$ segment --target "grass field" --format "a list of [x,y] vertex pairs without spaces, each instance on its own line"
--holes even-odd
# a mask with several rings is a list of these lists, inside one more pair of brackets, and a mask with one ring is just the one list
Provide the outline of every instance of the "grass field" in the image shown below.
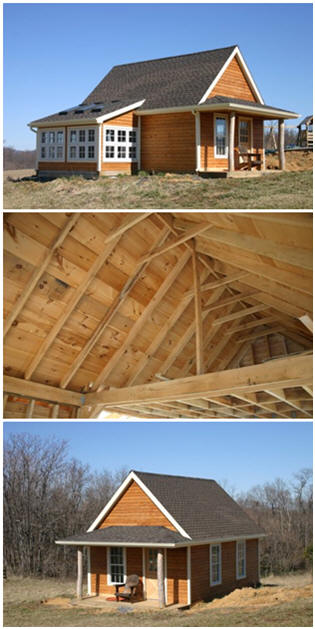
[[273,173],[261,177],[233,179],[204,179],[196,175],[132,176],[103,177],[96,180],[88,180],[81,177],[59,178],[52,181],[43,182],[32,180],[22,180],[23,171],[11,172],[11,178],[4,177],[4,209],[11,209],[175,209],[311,209],[313,204],[312,195],[312,171]]
[[[4,586],[4,626],[149,626],[292,626],[313,626],[312,613],[311,577],[302,575],[301,577],[266,579],[266,584],[258,590],[247,589],[234,591],[229,596],[211,603],[200,603],[187,611],[168,610],[160,611],[141,611],[119,606],[119,610],[107,612],[100,608],[89,609],[82,607],[71,607],[71,597],[75,589],[75,584],[70,582],[62,582],[52,579],[41,580],[10,577]],[[47,605],[40,601],[57,596],[62,597],[57,605]]]

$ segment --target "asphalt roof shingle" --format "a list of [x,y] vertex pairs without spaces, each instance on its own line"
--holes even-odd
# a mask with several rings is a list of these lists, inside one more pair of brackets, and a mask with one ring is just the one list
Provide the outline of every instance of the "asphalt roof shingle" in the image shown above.
[[250,535],[263,534],[264,532],[214,480],[187,477],[155,474],[133,471],[193,540],[211,538],[227,538]]
[[115,543],[126,544],[130,543],[149,544],[172,544],[185,541],[185,538],[177,532],[162,526],[112,526],[71,536],[58,541],[59,543],[66,542],[70,542],[103,543]]

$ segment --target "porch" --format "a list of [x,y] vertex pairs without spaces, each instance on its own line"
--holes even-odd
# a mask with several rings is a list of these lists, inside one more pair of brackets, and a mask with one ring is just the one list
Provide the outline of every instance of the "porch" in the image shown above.
[[88,609],[101,609],[105,611],[112,612],[120,611],[124,612],[154,610],[159,610],[164,609],[168,611],[174,611],[187,608],[187,606],[179,603],[166,604],[162,609],[159,604],[159,601],[146,599],[140,600],[136,600],[131,603],[126,601],[119,601],[119,602],[108,600],[110,598],[108,595],[100,594],[98,595],[89,595],[74,599],[69,602],[71,606]]

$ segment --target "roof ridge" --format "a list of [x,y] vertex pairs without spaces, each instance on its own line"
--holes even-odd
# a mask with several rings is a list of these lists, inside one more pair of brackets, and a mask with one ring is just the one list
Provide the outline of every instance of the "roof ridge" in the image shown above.
[[209,482],[210,481],[215,483],[218,484],[216,480],[212,478],[197,477],[191,476],[182,475],[168,474],[149,472],[138,470],[133,469],[129,471],[129,475],[132,472],[136,474],[144,474],[154,476],[158,476],[183,479],[196,480]]
[[149,63],[153,62],[179,58],[198,55],[206,53],[215,52],[222,50],[226,50],[230,49],[239,48],[238,44],[234,45],[212,49],[204,50],[192,53],[188,53],[177,55],[171,55],[166,57],[150,59],[122,64],[118,64],[112,67],[112,69],[122,67],[133,65],[139,65],[145,63]]

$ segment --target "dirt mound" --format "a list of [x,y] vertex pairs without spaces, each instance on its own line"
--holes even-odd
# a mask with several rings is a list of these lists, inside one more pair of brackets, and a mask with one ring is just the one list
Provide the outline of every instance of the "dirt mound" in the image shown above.
[[292,601],[298,598],[311,598],[313,589],[311,584],[306,586],[297,588],[279,587],[262,587],[257,589],[251,588],[247,588],[237,589],[228,595],[220,599],[215,599],[206,606],[210,609],[228,607],[245,607],[268,606],[277,605],[286,602]]
[[59,606],[57,607],[68,608],[71,604],[71,600],[70,598],[62,597],[54,597],[56,598],[49,599],[42,601],[42,604],[46,605]]
[[[287,171],[297,171],[312,170],[313,166],[313,151],[285,151],[285,167]],[[270,154],[266,156],[266,169],[279,169],[279,159],[277,154]]]

